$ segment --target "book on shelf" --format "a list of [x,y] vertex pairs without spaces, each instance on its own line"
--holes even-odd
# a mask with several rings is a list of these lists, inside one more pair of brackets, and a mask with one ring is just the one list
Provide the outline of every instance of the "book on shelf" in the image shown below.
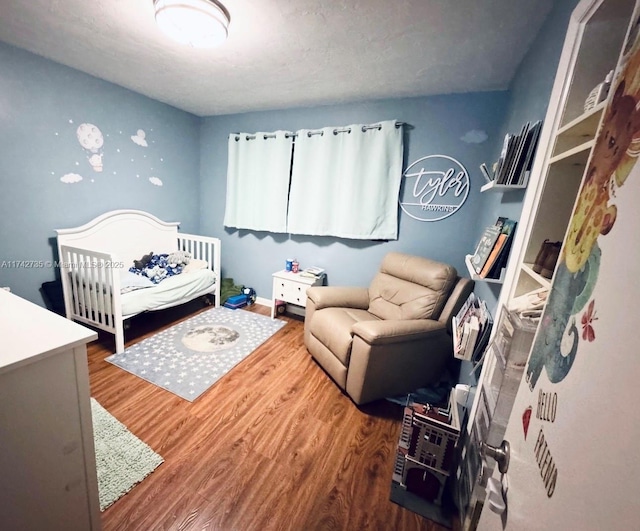
[[485,179],[501,185],[520,186],[524,184],[531,169],[532,163],[543,122],[539,120],[534,123],[526,122],[518,134],[506,133],[500,155],[493,172],[489,171],[484,163],[480,167]]
[[[460,326],[459,333],[459,337],[461,337],[462,326],[467,319],[467,317],[471,315],[473,307],[476,301],[476,295],[472,292],[468,297],[459,310],[454,319],[457,319],[457,321]],[[451,328],[456,328],[455,326]]]
[[482,358],[482,356],[489,343],[491,332],[493,325],[493,319],[486,305],[485,301],[481,300],[479,311],[480,315],[479,319],[480,323],[480,330],[471,357],[471,361],[475,362]]
[[530,172],[531,170],[542,128],[542,119],[533,124],[530,130],[531,134],[529,140],[526,153],[524,154],[525,160],[522,171],[519,176],[519,180],[517,184],[522,184],[524,181],[526,172]]
[[503,247],[508,237],[505,233],[501,232],[498,236],[494,245],[486,261],[479,274],[480,278],[487,278],[488,273],[489,273],[495,264],[499,254]]
[[454,349],[454,354],[460,352],[462,349],[462,341],[465,336],[464,331],[464,326],[470,317],[471,316],[476,299],[475,294],[472,292],[463,304],[456,315],[452,319],[452,330]]
[[484,278],[488,278],[495,279],[500,278],[502,269],[506,267],[514,237],[515,229],[518,223],[514,220],[508,219],[503,223],[501,233],[506,235],[506,239],[493,265]]
[[463,346],[464,330],[465,323],[458,320],[455,315],[452,320],[452,330],[454,353],[454,357],[458,358],[460,359],[463,355],[464,350]]
[[300,276],[317,279],[323,276],[325,272],[326,271],[322,268],[313,266],[311,267],[306,268],[300,272]]
[[506,184],[511,185],[516,185],[521,171],[524,164],[526,151],[525,150],[526,138],[531,126],[530,122],[526,122],[518,136],[517,147],[516,145],[513,161],[509,169],[508,175],[506,179]]
[[494,164],[493,171],[493,178],[494,182],[498,183],[498,177],[500,173],[503,163],[507,153],[508,139],[510,135],[506,135],[504,139],[503,144],[500,155],[498,159]]
[[479,241],[475,251],[470,261],[472,266],[478,275],[481,272],[501,232],[502,228],[496,225],[491,225],[493,226],[486,227]]
[[473,314],[468,322],[468,337],[465,343],[465,359],[470,360],[473,354],[480,330],[479,320],[478,315]]
[[505,159],[505,167],[502,173],[501,178],[501,184],[505,185],[509,184],[510,175],[512,174],[514,165],[515,165],[517,153],[522,143],[522,131],[518,134],[512,134],[512,139],[507,159]]
[[471,293],[468,298],[453,319],[452,329],[453,333],[454,357],[464,360],[475,360],[480,353],[479,349],[486,347],[492,323],[492,318],[484,301],[477,298],[474,293]]
[[526,172],[530,170],[533,157],[537,143],[542,123],[540,120],[531,125],[527,122],[527,128],[524,132],[519,152],[510,178],[507,184],[516,185],[523,185],[526,179]]
[[514,145],[516,141],[516,136],[512,134],[506,134],[503,147],[499,161],[498,168],[496,172],[496,178],[495,180],[497,184],[505,184],[507,172],[512,160],[513,156]]

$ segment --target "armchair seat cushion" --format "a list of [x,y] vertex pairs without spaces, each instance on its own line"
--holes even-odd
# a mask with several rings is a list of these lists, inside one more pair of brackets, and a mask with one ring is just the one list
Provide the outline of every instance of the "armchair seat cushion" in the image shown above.
[[309,329],[310,333],[328,349],[343,365],[347,366],[349,362],[353,337],[352,330],[353,325],[361,321],[380,320],[365,310],[350,308],[331,307],[315,311],[313,320],[310,324]]

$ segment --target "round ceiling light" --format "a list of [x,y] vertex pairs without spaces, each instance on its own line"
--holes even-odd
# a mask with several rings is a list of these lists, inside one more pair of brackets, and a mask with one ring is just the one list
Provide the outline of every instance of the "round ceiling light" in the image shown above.
[[228,12],[224,6],[216,0],[154,0],[155,15],[156,21],[161,31],[171,38],[180,43],[194,47],[203,48],[214,47],[224,42],[227,37],[230,17]]

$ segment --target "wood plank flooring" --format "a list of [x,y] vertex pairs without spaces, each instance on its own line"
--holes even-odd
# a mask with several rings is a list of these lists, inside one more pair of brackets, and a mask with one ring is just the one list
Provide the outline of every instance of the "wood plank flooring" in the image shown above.
[[[281,330],[191,404],[103,360],[115,349],[111,336],[104,334],[88,348],[91,395],[166,460],[154,473],[102,513],[103,530],[221,530],[225,531],[282,530],[358,530],[438,531],[446,529],[389,501],[390,483],[402,408],[384,400],[358,409],[312,359],[303,344],[303,322],[293,316]],[[206,309],[197,301],[183,307],[136,318],[127,334],[127,346]],[[255,304],[248,310],[268,315],[270,309]]]

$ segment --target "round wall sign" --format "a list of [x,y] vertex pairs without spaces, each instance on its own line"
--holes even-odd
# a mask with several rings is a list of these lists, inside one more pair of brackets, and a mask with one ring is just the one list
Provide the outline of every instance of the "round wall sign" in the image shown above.
[[468,196],[470,185],[469,176],[464,166],[454,158],[444,155],[430,155],[419,159],[408,166],[404,172],[399,201],[402,210],[416,220],[430,222],[441,220],[453,214],[462,207]]

